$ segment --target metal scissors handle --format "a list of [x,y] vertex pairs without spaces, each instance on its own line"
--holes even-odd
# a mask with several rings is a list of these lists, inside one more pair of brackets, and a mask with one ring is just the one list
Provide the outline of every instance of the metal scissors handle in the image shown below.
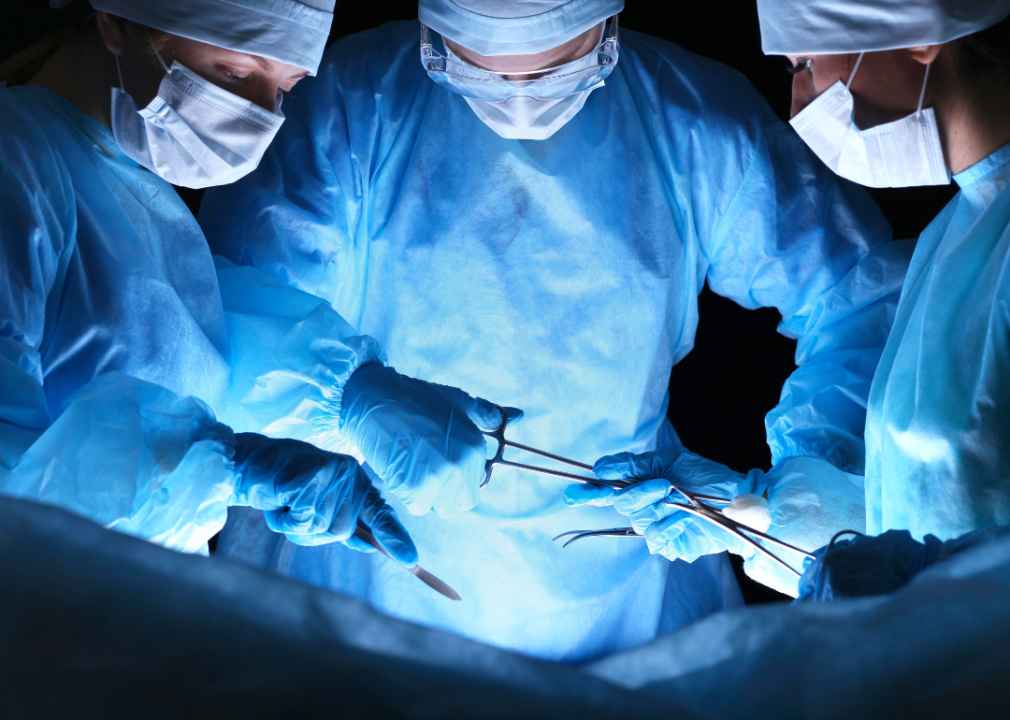
[[518,463],[507,460],[503,457],[505,450],[510,447],[553,460],[557,462],[591,472],[594,468],[590,465],[511,441],[504,436],[508,423],[508,414],[502,406],[495,405],[502,414],[502,424],[494,431],[482,431],[483,435],[495,439],[499,445],[494,457],[486,461],[485,468],[485,478],[481,485],[481,489],[489,483],[495,464],[563,478],[576,482],[618,488],[625,487],[628,483],[624,481],[610,481],[527,464]]
[[[730,504],[729,499],[706,496],[689,492],[672,484],[663,502],[684,512],[721,527],[750,545],[799,578],[802,574],[749,535],[765,541],[813,560],[814,555],[725,516],[721,511],[709,504]],[[634,532],[633,528],[616,528],[596,531],[571,531],[558,536],[554,540],[569,536],[574,536],[561,547],[566,547],[576,540],[586,537],[644,537]],[[676,493],[682,496],[688,503],[679,503],[671,500],[671,495]]]

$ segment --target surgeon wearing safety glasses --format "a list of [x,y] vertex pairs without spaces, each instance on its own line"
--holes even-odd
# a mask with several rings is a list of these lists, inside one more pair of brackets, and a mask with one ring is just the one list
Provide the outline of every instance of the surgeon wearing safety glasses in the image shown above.
[[[692,564],[669,563],[635,540],[588,542],[561,552],[550,538],[573,528],[614,527],[623,521],[615,510],[565,505],[561,481],[501,467],[481,490],[488,447],[482,434],[501,420],[478,396],[524,411],[510,439],[588,462],[617,452],[643,452],[679,441],[666,418],[670,369],[691,350],[698,321],[697,297],[704,283],[747,308],[775,307],[783,314],[782,333],[799,340],[798,363],[767,423],[777,473],[791,462],[816,461],[848,472],[862,472],[866,396],[889,328],[911,248],[891,241],[888,225],[862,190],[836,179],[737,73],[666,42],[618,27],[623,0],[421,0],[418,22],[393,23],[342,40],[328,50],[317,78],[306,81],[285,108],[288,119],[258,170],[235,185],[207,193],[199,218],[215,251],[328,300],[348,323],[381,343],[390,366],[366,364],[347,380],[334,423],[379,474],[418,547],[440,549],[436,570],[466,601],[449,604],[375,561],[337,548],[305,548],[274,540],[256,512],[232,512],[219,551],[364,599],[389,613],[542,658],[576,663],[629,647],[742,600],[725,555],[709,555]],[[739,348],[741,373],[761,348]],[[697,462],[691,482],[706,484],[709,468]],[[759,493],[763,473],[741,477]]]

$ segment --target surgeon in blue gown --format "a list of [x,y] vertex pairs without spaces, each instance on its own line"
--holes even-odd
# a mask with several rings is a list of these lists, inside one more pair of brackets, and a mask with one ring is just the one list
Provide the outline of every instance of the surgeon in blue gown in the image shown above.
[[[854,473],[863,471],[865,399],[889,329],[911,248],[891,241],[889,227],[863,190],[834,178],[738,73],[658,39],[616,27],[622,0],[555,0],[533,3],[422,0],[419,22],[390,23],[329,47],[318,77],[305,82],[286,109],[288,120],[258,170],[235,185],[206,193],[199,218],[214,251],[328,300],[349,324],[379,341],[395,371],[521,408],[526,416],[508,430],[514,440],[591,463],[600,456],[680,442],[666,418],[670,369],[691,350],[698,321],[697,297],[705,283],[747,308],[776,307],[782,315],[781,333],[798,339],[797,364],[766,424],[774,462],[812,457]],[[370,444],[361,453],[391,487],[391,500],[419,545],[436,554],[432,569],[461,593],[465,602],[451,605],[380,562],[336,547],[304,548],[270,536],[256,511],[232,510],[219,547],[221,553],[365,599],[386,612],[542,658],[572,663],[595,659],[742,601],[726,555],[709,555],[692,564],[667,562],[636,540],[587,541],[562,551],[550,538],[569,529],[624,526],[628,521],[611,509],[565,507],[565,482],[499,467],[470,512],[429,512],[399,485]],[[348,381],[340,427],[358,433],[346,397],[367,365]],[[739,347],[739,372],[760,361],[761,347]],[[420,34],[430,41],[422,66]]]
[[265,511],[272,528],[302,543],[345,542],[370,551],[351,535],[360,521],[403,563],[416,563],[414,546],[355,458],[320,449],[338,447],[329,418],[341,399],[342,380],[363,363],[381,361],[379,346],[343,322],[325,302],[249,268],[213,258],[196,220],[167,180],[195,188],[227,181],[254,168],[281,121],[279,96],[319,65],[333,10],[290,0],[236,7],[220,0],[199,0],[185,5],[163,0],[92,0],[67,9],[71,25],[60,48],[41,57],[24,84],[0,88],[0,493],[63,507],[109,527],[185,552],[206,552],[209,539],[223,526],[229,505],[250,505]]
[[933,548],[973,531],[1010,524],[1010,404],[1008,324],[1010,229],[1010,0],[982,0],[964,7],[937,0],[911,4],[894,0],[808,0],[801,8],[787,0],[758,0],[764,51],[787,56],[794,66],[792,126],[817,155],[843,178],[872,187],[913,187],[957,183],[960,192],[920,235],[903,287],[895,319],[867,400],[865,475],[856,475],[812,458],[791,460],[755,484],[721,466],[707,464],[704,475],[681,471],[703,460],[668,448],[649,456],[603,458],[595,469],[607,477],[630,477],[646,481],[618,493],[574,487],[565,492],[570,502],[609,504],[628,515],[653,551],[675,560],[727,549],[750,557],[744,567],[751,577],[796,596],[797,578],[720,530],[703,529],[662,501],[670,480],[725,495],[751,491],[748,485],[767,486],[769,534],[812,552],[841,530],[854,529],[878,536],[854,543],[865,563],[878,552],[879,569],[852,567],[851,585],[871,588],[874,576],[887,576],[897,565],[898,550],[918,539]]

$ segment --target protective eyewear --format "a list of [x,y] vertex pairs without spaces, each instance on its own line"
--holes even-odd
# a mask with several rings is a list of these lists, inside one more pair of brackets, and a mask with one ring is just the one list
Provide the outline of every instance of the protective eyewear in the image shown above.
[[587,55],[567,63],[543,70],[505,73],[481,69],[450,55],[449,51],[439,52],[432,43],[432,31],[421,23],[420,57],[423,67],[435,82],[453,92],[468,97],[494,101],[518,97],[530,97],[542,99],[553,99],[567,97],[592,88],[608,77],[616,65],[619,55],[619,36],[618,15],[608,19],[601,42]]

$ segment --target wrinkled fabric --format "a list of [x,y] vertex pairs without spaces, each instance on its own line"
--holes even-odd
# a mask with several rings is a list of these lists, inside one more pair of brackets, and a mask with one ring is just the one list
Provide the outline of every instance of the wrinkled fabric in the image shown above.
[[5,694],[4,719],[79,717],[142,718],[146,720],[285,718],[471,718],[483,720],[670,720],[700,720],[705,716],[684,710],[677,703],[632,693],[568,667],[541,662],[456,636],[387,617],[358,600],[225,561],[179,554],[106,530],[57,508],[0,496],[0,608],[4,609],[0,632],[0,690]]
[[345,708],[367,708],[366,717],[409,717],[424,713],[435,717],[549,720],[741,718],[768,720],[851,718],[871,720],[1010,717],[1010,652],[1010,616],[1005,609],[1010,586],[1010,541],[1005,531],[959,539],[964,551],[930,567],[893,595],[820,604],[768,604],[720,613],[642,646],[578,669],[540,662],[449,634],[386,617],[357,600],[221,560],[181,555],[108,531],[58,509],[0,497],[0,602],[5,614],[0,629],[0,687],[5,692],[4,717],[134,717],[141,706],[146,718],[328,717]]
[[[158,30],[236,51],[272,59],[302,68],[315,74],[327,42],[333,15],[335,0],[89,0],[93,7]],[[69,0],[50,0],[55,8],[67,4]]]
[[1010,15],[1010,0],[757,0],[763,49],[766,54],[783,55],[838,54],[881,51],[947,43],[988,28]]
[[921,236],[903,290],[898,313],[870,394],[866,434],[868,459],[866,473],[867,532],[875,535],[889,529],[907,529],[918,541],[930,533],[945,541],[980,527],[1010,524],[1010,343],[1010,148],[1006,146],[954,178],[962,190]]
[[[697,297],[704,283],[748,308],[774,306],[783,313],[782,333],[798,339],[799,365],[767,421],[774,460],[810,455],[856,471],[862,470],[866,394],[889,328],[910,247],[889,241],[887,224],[862,190],[836,179],[770,111],[741,75],[654,38],[622,32],[621,62],[571,122],[546,141],[504,140],[484,125],[461,98],[432,82],[419,64],[419,24],[407,21],[344,39],[330,49],[319,79],[307,81],[286,109],[288,121],[257,171],[235,185],[206,193],[199,218],[215,251],[325,298],[354,327],[380,341],[398,372],[525,410],[511,439],[589,463],[604,455],[653,449],[660,434],[675,442],[666,417],[670,368],[690,351],[698,321]],[[563,551],[549,540],[563,531],[621,526],[623,517],[609,509],[565,507],[563,481],[498,467],[474,510],[448,518],[400,516],[423,553],[425,566],[468,600],[450,606],[408,577],[338,548],[302,549],[274,541],[254,512],[234,512],[218,551],[365,599],[386,612],[536,656],[573,663],[614,651],[741,601],[724,554],[688,565],[650,556],[644,542],[617,540],[579,543]]]
[[57,504],[106,525],[180,550],[197,551],[222,527],[235,491],[233,433],[219,419],[242,431],[283,432],[324,445],[339,417],[342,385],[362,362],[381,362],[381,352],[371,339],[357,337],[324,302],[255,271],[222,260],[218,271],[195,219],[171,186],[126,157],[118,148],[109,129],[44,87],[29,85],[0,91],[0,492]]
[[824,603],[772,604],[719,614],[627,652],[614,655],[584,668],[586,673],[648,696],[683,705],[710,718],[769,720],[935,718],[1006,717],[1010,712],[1010,691],[1005,680],[1010,670],[1010,617],[1005,609],[1010,588],[1010,538],[995,532],[990,538],[965,536],[965,550],[925,569],[896,593]]
[[[780,464],[769,473],[768,503],[773,521],[767,534],[806,552],[813,552],[829,543],[837,532],[847,529],[862,533],[866,530],[865,510],[864,477],[844,472],[824,461],[814,458],[794,458]],[[789,596],[796,597],[798,593],[798,577],[761,553],[755,553],[745,561],[744,568],[749,577]],[[797,571],[803,571],[805,558],[791,551],[765,544],[770,550]]]

